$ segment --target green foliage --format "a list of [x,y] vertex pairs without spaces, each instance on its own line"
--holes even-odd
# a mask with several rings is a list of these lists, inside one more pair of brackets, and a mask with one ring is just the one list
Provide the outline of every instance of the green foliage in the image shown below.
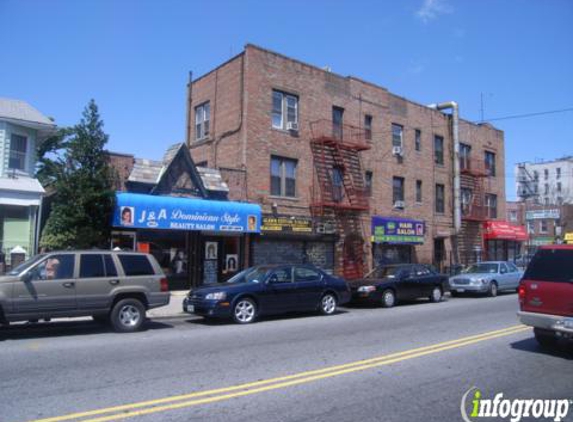
[[37,176],[48,192],[53,192],[51,199],[51,211],[42,233],[40,244],[42,248],[50,250],[58,249],[104,247],[109,237],[110,223],[114,205],[113,174],[108,164],[108,160],[104,150],[108,137],[103,130],[103,122],[100,117],[96,103],[92,99],[85,109],[80,123],[70,128],[62,129],[57,135],[43,143],[38,150],[39,162]]

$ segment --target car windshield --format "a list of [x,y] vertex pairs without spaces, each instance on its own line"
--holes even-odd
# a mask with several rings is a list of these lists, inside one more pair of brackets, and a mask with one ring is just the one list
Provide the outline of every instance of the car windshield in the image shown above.
[[472,265],[464,270],[463,273],[469,274],[496,273],[498,272],[498,264],[492,263],[483,263],[479,264],[476,264]]
[[401,270],[401,267],[386,266],[378,269],[370,274],[367,278],[375,278],[373,279],[382,278],[396,278],[399,274]]
[[45,254],[41,254],[33,257],[19,265],[13,269],[9,272],[8,271],[8,275],[12,276],[16,276],[19,275],[26,270],[34,265],[46,256]]
[[245,270],[237,274],[226,282],[232,284],[241,283],[258,283],[263,282],[270,270],[270,267],[253,267]]

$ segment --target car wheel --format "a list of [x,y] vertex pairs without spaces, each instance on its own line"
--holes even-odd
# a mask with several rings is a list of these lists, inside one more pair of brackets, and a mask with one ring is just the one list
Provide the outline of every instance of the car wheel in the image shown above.
[[395,294],[392,290],[388,289],[383,292],[382,297],[382,306],[385,308],[390,308],[394,306],[396,302],[396,299]]
[[490,285],[488,293],[489,298],[490,297],[496,297],[498,294],[498,287],[496,282],[491,282]]
[[101,315],[92,315],[92,318],[96,323],[104,325],[108,324],[110,321],[110,319],[108,315],[103,315],[99,314]]
[[233,318],[236,323],[243,324],[251,323],[255,320],[257,308],[255,303],[252,299],[248,298],[242,298],[237,302],[233,308]]
[[534,333],[536,340],[542,348],[552,348],[556,346],[559,340],[555,336],[553,332],[536,328],[534,328]]
[[433,289],[429,299],[430,299],[431,302],[436,303],[441,301],[443,297],[443,294],[441,289],[439,286],[435,286]]
[[319,308],[321,314],[326,315],[330,315],[334,313],[336,311],[337,307],[337,301],[336,297],[332,294],[331,293],[327,293],[322,297]]
[[115,331],[120,332],[134,332],[139,330],[145,321],[145,307],[138,299],[127,298],[129,299],[123,299],[117,302],[113,308],[110,317],[111,323]]

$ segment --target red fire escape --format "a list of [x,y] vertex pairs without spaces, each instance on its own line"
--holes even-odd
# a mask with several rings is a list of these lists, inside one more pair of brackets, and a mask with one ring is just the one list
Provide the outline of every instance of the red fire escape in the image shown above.
[[363,213],[369,211],[369,204],[359,152],[371,149],[366,140],[364,129],[342,124],[339,125],[327,120],[320,120],[310,124],[312,134],[311,143],[314,165],[315,181],[312,191],[312,198],[311,209],[313,216],[334,221],[339,234],[344,241],[344,247],[342,253],[342,273],[346,279],[354,279],[362,277],[364,272],[364,232],[361,218]]
[[481,222],[485,221],[487,217],[487,209],[485,203],[485,185],[489,173],[483,161],[465,158],[461,158],[460,162],[461,178],[462,219],[466,221]]

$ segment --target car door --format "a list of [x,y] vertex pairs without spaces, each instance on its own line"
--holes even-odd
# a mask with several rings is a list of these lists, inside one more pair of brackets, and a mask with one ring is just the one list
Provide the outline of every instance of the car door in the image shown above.
[[515,289],[517,289],[519,285],[520,279],[521,281],[522,272],[518,269],[516,265],[508,261],[507,265],[509,270],[508,277],[509,275],[509,284],[508,288]]
[[499,274],[497,278],[498,280],[500,290],[506,290],[510,288],[511,284],[510,279],[511,281],[511,275],[507,266],[505,263],[500,263],[499,266]]
[[416,288],[415,291],[416,297],[426,297],[430,296],[434,285],[436,284],[437,278],[428,268],[422,265],[416,265],[414,268],[416,284]]
[[403,299],[411,299],[419,297],[419,293],[420,287],[417,280],[413,266],[405,266],[396,274],[396,286],[398,298]]
[[316,309],[321,298],[324,288],[323,276],[317,269],[306,266],[294,266],[294,277],[298,298],[298,304],[301,309],[307,310]]
[[72,253],[61,253],[49,255],[25,273],[24,279],[15,283],[13,291],[13,306],[15,314],[39,314],[45,316],[51,315],[58,312],[63,313],[77,310],[75,283],[76,256]]
[[292,266],[278,268],[272,271],[267,278],[264,290],[259,294],[261,305],[263,312],[268,314],[289,312],[297,309],[298,299],[296,288],[292,276]]
[[106,310],[109,306],[111,291],[115,286],[119,284],[119,280],[116,267],[110,254],[94,253],[87,252],[80,254],[79,265],[79,276],[76,283],[76,294],[78,305],[78,309],[87,311],[94,310]]

